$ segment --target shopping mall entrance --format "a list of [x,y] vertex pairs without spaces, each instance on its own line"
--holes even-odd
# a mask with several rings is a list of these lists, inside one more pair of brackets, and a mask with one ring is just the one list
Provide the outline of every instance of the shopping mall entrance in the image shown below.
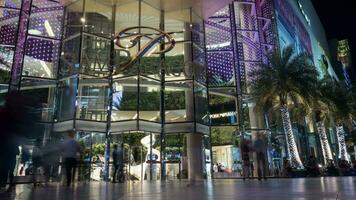
[[[165,179],[172,180],[187,178],[187,157],[184,148],[184,134],[174,134],[166,135],[165,139],[161,143],[160,134],[147,132],[134,131],[111,134],[110,139],[109,178],[112,182],[114,169],[112,157],[113,146],[116,145],[123,150],[123,165],[122,172],[124,181],[134,181],[157,180]],[[98,181],[105,180],[105,155],[106,143],[105,134],[101,133],[91,133],[79,132],[75,137],[80,144],[82,149],[82,153],[78,167],[78,181]]]

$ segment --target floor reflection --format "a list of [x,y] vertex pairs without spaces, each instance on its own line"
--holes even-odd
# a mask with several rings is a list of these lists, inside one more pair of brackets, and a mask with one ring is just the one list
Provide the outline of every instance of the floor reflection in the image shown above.
[[235,179],[223,180],[197,181],[193,184],[186,181],[165,181],[167,182],[155,181],[129,182],[122,184],[115,184],[103,182],[93,182],[85,184],[76,184],[72,187],[67,187],[57,184],[51,184],[34,188],[31,184],[25,184],[17,185],[16,188],[9,193],[0,193],[0,200],[5,199],[49,199],[51,200],[68,199],[153,199],[158,200],[163,199],[176,200],[186,200],[191,199],[195,200],[236,199],[261,199],[265,200],[274,199],[312,199],[316,200],[323,199],[355,199],[355,187],[356,177],[325,177],[323,178],[295,179],[270,179],[266,181],[248,180],[244,181]]

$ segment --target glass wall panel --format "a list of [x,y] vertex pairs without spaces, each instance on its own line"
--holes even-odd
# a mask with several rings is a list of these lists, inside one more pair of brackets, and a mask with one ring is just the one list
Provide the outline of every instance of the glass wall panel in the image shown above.
[[165,91],[164,95],[165,105],[165,121],[166,123],[177,122],[182,122],[187,121],[193,119],[188,119],[187,114],[187,112],[193,112],[192,110],[188,110],[193,101],[193,94],[192,85],[193,87],[192,81],[180,81],[178,82],[166,82],[165,85]]
[[[160,41],[149,48],[147,52],[140,60],[140,74],[159,80],[160,80],[160,71],[161,61],[160,54],[155,54],[155,52],[160,51]],[[141,18],[140,18],[142,26],[150,27],[160,29],[160,14],[161,14],[160,10],[154,8],[142,1],[141,6]],[[142,49],[147,46],[151,45],[153,38],[157,37],[158,32],[150,29],[144,29],[144,28],[139,31],[146,36],[141,38],[140,43]]]
[[237,127],[230,126],[232,127],[211,127],[211,140],[213,160],[213,169],[215,178],[224,177],[237,177],[241,176],[242,166],[240,150],[239,145],[239,138],[237,135]]
[[187,36],[186,31],[187,31],[191,21],[190,18],[190,9],[184,9],[186,10],[181,10],[175,11],[165,12],[165,22],[164,20],[165,31],[168,32],[173,33],[172,35],[177,42],[181,41],[190,40],[190,36]]
[[104,133],[100,133],[92,132],[78,132],[75,138],[79,143],[81,147],[83,153],[80,157],[79,162],[77,166],[77,173],[78,181],[88,181],[90,180],[99,181],[103,180],[104,168],[105,143],[106,138]]
[[160,87],[160,82],[152,80],[147,78],[142,77],[140,78],[139,105],[139,119],[143,119],[145,120],[159,122],[160,120],[160,95],[161,97],[160,92],[161,85]]
[[[127,28],[137,26],[139,25],[139,1],[134,1],[134,2],[116,6],[115,30],[116,35],[121,31]],[[124,52],[118,50],[122,48],[115,45],[115,73],[114,71],[115,77],[135,75],[139,74],[138,73],[138,64],[136,64],[127,69],[123,70],[119,67],[120,63],[124,63],[131,57],[135,56],[138,51],[138,45],[132,48],[128,48],[130,44],[130,40],[134,38],[131,37],[121,38],[120,42],[124,46],[128,46],[124,50],[129,51],[130,55]],[[135,29],[127,32],[133,34],[138,33],[139,29]]]
[[137,110],[138,108],[138,86],[137,82],[138,82],[137,76],[133,76],[135,77],[131,77],[119,79],[115,79],[114,81],[113,88],[112,113],[111,120],[113,121],[132,120],[136,120],[138,116]]
[[211,125],[234,125],[238,124],[237,115],[238,117],[237,108],[237,101],[236,92],[235,88],[211,88],[209,91],[209,105],[210,113]]
[[82,52],[81,65],[82,63],[81,72],[85,74],[90,75],[101,77],[105,77],[109,75],[110,47],[110,40],[92,35],[87,34],[83,34]]
[[62,49],[60,63],[59,77],[65,77],[79,72],[80,66],[80,58],[81,40],[80,35],[76,35],[76,36],[63,40]]
[[64,28],[65,26],[64,38],[67,38],[76,34],[79,34],[85,22],[85,18],[83,16],[83,0],[79,0],[72,3],[65,8],[65,15]]
[[20,8],[21,4],[21,1],[1,1],[0,4],[1,8],[0,9],[0,105],[2,101],[3,102],[6,91],[7,93],[8,84],[10,80],[11,69],[13,61],[13,57],[14,53],[17,34],[19,15],[20,14],[19,10],[11,9],[7,9],[4,7],[15,8]]
[[32,5],[28,33],[32,35],[36,35],[59,39],[61,38],[62,30],[63,8],[59,2],[55,1],[32,0]]
[[194,86],[195,108],[195,119],[197,123],[206,124],[204,125],[209,125],[210,119],[209,113],[208,102],[207,88],[204,86],[196,82],[195,82]]
[[56,88],[56,83],[54,80],[42,79],[30,78],[26,77],[21,79],[21,94],[22,94],[32,100],[36,105],[36,114],[38,119],[43,122],[52,122],[54,113],[54,100]]
[[32,36],[28,36],[27,40],[23,66],[22,75],[29,76],[45,78],[56,78],[58,63],[60,42],[58,40],[54,40],[48,39]]
[[98,0],[85,0],[85,13],[84,17],[85,21],[84,31],[88,33],[91,33],[97,35],[103,36],[109,38],[111,37],[112,29],[112,7],[104,4],[102,1]]
[[109,88],[108,81],[104,79],[97,79],[81,77],[79,82],[78,97],[78,103],[76,115],[77,119],[82,119],[98,121],[107,121],[107,113],[109,93]]
[[74,77],[70,77],[66,79],[58,81],[58,91],[59,89],[58,96],[58,104],[57,109],[58,107],[58,112],[57,117],[59,121],[69,120],[74,118],[74,114],[76,105],[76,100],[78,85],[78,80],[77,76]]
[[182,166],[182,161],[183,141],[183,134],[174,134],[170,135],[166,135],[165,140],[165,148],[166,158],[165,162],[166,168],[166,176],[167,180],[171,180],[180,179],[181,177]]
[[211,51],[207,53],[208,64],[208,68],[209,86],[215,87],[228,86],[233,86],[235,85],[234,66],[233,53],[224,51],[220,52],[215,51],[213,52]]
[[115,31],[115,33],[117,33],[124,29],[129,27],[138,26],[139,24],[139,1],[135,1],[131,3],[127,3],[122,5],[118,5],[116,8]]
[[203,19],[199,17],[193,12],[192,15],[192,25],[191,29],[192,33],[192,44],[193,60],[192,58],[193,63],[193,67],[195,76],[195,80],[199,81],[201,83],[206,84],[206,75],[207,73],[206,68],[206,64],[205,43],[205,39],[204,28]]
[[177,43],[173,49],[165,54],[165,59],[163,65],[165,69],[165,80],[167,81],[178,80],[191,79],[192,77],[192,62],[188,59],[191,55],[185,55],[185,53],[189,54],[189,52],[185,52],[185,50],[190,48],[190,43],[188,42],[179,42],[181,43]]

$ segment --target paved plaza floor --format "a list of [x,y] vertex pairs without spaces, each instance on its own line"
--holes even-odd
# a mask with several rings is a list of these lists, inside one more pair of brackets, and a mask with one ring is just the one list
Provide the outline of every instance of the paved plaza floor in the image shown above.
[[185,181],[170,181],[162,182],[158,181],[152,182],[134,182],[120,184],[116,184],[101,182],[93,182],[86,184],[77,184],[71,187],[63,186],[59,184],[51,184],[47,186],[41,186],[34,189],[32,185],[28,184],[19,184],[12,192],[0,194],[0,199],[22,199],[55,200],[59,199],[63,200],[78,199],[101,199],[119,199],[128,200],[133,199],[156,200],[166,199],[169,200],[213,200],[227,200],[232,199],[237,200],[241,199],[252,200],[258,199],[269,200],[306,199],[318,200],[325,199],[345,199],[356,200],[356,177],[339,177],[337,178],[331,177],[329,178],[271,179],[266,181],[248,180],[244,181],[240,180],[217,180],[197,182],[193,185]]

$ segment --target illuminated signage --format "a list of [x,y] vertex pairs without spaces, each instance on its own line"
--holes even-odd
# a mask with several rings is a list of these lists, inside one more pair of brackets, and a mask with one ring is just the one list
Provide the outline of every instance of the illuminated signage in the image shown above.
[[212,114],[211,113],[210,118],[214,119],[226,117],[236,116],[236,112],[226,112],[224,113]]

